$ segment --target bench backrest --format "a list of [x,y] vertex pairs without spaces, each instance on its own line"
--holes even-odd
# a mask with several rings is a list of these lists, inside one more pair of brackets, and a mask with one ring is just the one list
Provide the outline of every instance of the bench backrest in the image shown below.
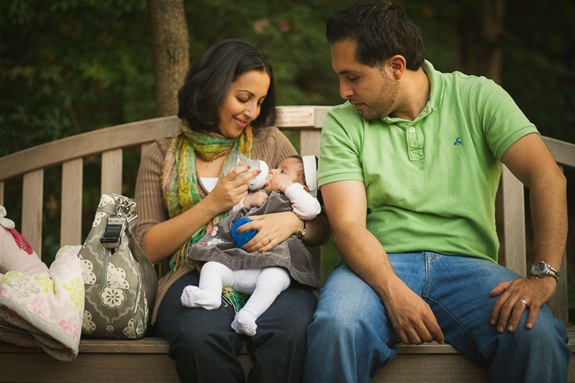
[[[76,245],[83,243],[82,230],[83,209],[93,213],[96,206],[83,206],[83,179],[98,176],[92,174],[84,175],[85,159],[97,156],[101,162],[101,193],[121,193],[124,176],[123,151],[128,148],[147,145],[159,138],[171,136],[178,128],[178,119],[173,116],[130,123],[89,132],[69,137],[34,147],[0,158],[0,204],[4,205],[5,185],[9,182],[21,183],[22,212],[20,217],[22,234],[26,237],[34,249],[42,256],[42,225],[47,203],[44,199],[44,170],[51,167],[61,167],[60,245]],[[525,198],[524,186],[504,167],[497,205],[499,234],[501,243],[500,263],[525,276],[527,267],[526,250]],[[312,154],[319,156],[319,143],[321,128],[329,107],[323,106],[278,106],[277,126],[286,131],[293,131],[298,142],[301,155]],[[560,165],[564,167],[575,168],[575,145],[545,137],[545,142]],[[566,269],[567,261],[565,257],[561,273],[560,285],[551,305],[556,315],[567,323],[568,315]],[[18,216],[18,212],[8,209],[10,217]]]

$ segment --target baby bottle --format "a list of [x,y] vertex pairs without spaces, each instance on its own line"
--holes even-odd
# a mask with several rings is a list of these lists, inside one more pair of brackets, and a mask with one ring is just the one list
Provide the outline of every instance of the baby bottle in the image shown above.
[[248,186],[250,190],[257,190],[262,188],[269,180],[269,168],[267,164],[263,161],[250,159],[241,153],[236,151],[232,151],[228,157],[224,166],[223,173],[225,175],[235,168],[241,165],[249,165],[251,170],[255,169],[259,169],[261,170],[260,174],[248,181]]

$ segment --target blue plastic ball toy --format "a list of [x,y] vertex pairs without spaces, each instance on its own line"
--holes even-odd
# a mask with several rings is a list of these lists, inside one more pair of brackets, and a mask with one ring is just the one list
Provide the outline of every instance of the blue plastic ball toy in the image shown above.
[[235,222],[232,227],[231,233],[234,240],[238,247],[242,247],[254,237],[258,232],[257,230],[251,229],[241,233],[236,232],[239,227],[247,223],[252,221],[251,219],[246,217],[242,217]]

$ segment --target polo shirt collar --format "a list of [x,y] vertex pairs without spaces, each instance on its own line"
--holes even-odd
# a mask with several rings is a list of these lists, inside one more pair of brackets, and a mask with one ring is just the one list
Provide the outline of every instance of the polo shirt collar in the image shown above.
[[[443,79],[440,72],[434,69],[433,65],[425,59],[421,67],[428,77],[430,84],[430,93],[428,102],[425,107],[417,117],[416,120],[423,118],[430,114],[434,110],[438,109],[442,103],[444,87]],[[386,116],[381,119],[386,123],[396,123],[402,119]]]
[[427,107],[431,108],[431,110],[438,109],[441,105],[443,98],[444,86],[444,82],[440,72],[438,72],[428,60],[424,60],[422,67],[428,78],[430,83],[430,94],[429,101]]

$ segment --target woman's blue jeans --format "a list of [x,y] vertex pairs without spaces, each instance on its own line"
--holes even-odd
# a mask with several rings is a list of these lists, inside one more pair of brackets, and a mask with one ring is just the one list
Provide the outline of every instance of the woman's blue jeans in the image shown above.
[[[497,298],[490,297],[489,293],[499,282],[515,279],[519,276],[508,269],[489,261],[476,258],[422,252],[406,254],[388,254],[395,272],[411,289],[422,297],[431,307],[445,336],[445,341],[475,362],[488,365],[490,378],[495,382],[555,382],[566,382],[569,360],[571,353],[565,328],[562,322],[554,318],[547,305],[541,308],[535,326],[530,330],[525,329],[526,311],[516,331],[500,333],[489,322],[491,310]],[[374,374],[397,356],[395,346],[398,342],[398,338],[386,316],[386,309],[376,292],[343,263],[330,274],[318,297],[318,304],[312,324],[308,327],[308,348],[303,380],[308,383],[333,382],[370,382]],[[424,382],[427,371],[421,370],[421,378]]]

